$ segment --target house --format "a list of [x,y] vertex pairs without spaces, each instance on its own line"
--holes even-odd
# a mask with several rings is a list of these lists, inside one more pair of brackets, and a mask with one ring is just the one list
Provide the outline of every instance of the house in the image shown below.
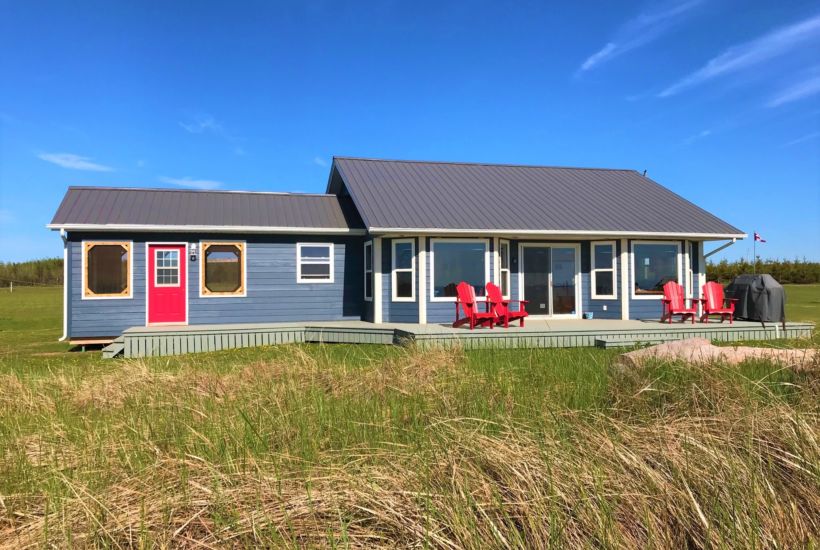
[[487,281],[495,281],[510,300],[526,299],[531,317],[576,318],[587,312],[601,319],[658,319],[661,313],[661,285],[672,279],[683,284],[688,296],[698,296],[704,277],[704,241],[744,239],[746,234],[637,172],[628,170],[380,160],[336,157],[332,165],[325,194],[307,194],[79,187],[70,187],[48,228],[59,230],[65,244],[65,338],[75,341],[107,340],[131,327],[159,324],[259,323],[302,321],[364,320],[376,323],[448,323],[454,320],[455,284],[468,280],[482,295]]

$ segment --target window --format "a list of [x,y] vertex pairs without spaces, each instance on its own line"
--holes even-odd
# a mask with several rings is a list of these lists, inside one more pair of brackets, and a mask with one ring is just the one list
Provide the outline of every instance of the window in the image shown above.
[[593,242],[591,246],[591,285],[592,289],[591,296],[594,299],[616,299],[615,282],[616,265],[615,246],[615,242]]
[[179,250],[154,250],[154,264],[155,272],[154,276],[155,286],[160,287],[178,287],[180,283],[179,278]]
[[485,284],[489,279],[489,265],[488,242],[484,239],[431,239],[431,281],[431,301],[455,301],[457,284],[463,280],[475,287],[476,296],[485,296]]
[[201,242],[200,296],[246,296],[246,269],[245,242],[221,242]]
[[662,286],[669,281],[680,282],[680,244],[676,242],[633,242],[632,249],[634,281],[633,290],[633,298],[657,298],[663,295]]
[[83,298],[131,298],[131,242],[83,242]]
[[413,239],[392,240],[392,301],[415,301],[415,243]]
[[510,250],[509,241],[505,240],[499,240],[500,286],[503,299],[510,299]]
[[332,243],[297,243],[297,283],[332,283],[334,279],[333,266],[333,253],[334,247]]
[[372,301],[373,281],[373,264],[372,241],[368,241],[364,243],[364,299],[367,301]]

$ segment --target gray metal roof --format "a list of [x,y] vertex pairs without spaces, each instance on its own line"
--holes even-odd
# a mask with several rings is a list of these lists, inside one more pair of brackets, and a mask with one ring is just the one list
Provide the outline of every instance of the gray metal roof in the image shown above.
[[345,232],[362,229],[362,224],[349,198],[325,194],[302,194],[131,188],[71,187],[70,186],[49,227],[98,228],[105,229],[149,227],[173,227],[206,229],[257,228],[264,230],[288,229],[313,230],[320,232]]
[[[563,232],[627,234],[672,234],[709,236],[745,236],[743,232],[634,170],[572,168],[440,162],[403,161],[335,157],[334,165],[368,229],[375,232],[405,229],[504,232]],[[339,182],[335,174],[331,174],[329,191],[338,192]]]

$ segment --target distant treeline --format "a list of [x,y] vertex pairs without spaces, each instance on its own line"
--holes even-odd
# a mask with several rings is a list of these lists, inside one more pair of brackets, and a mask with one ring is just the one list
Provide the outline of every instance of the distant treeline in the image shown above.
[[786,260],[768,260],[758,259],[755,267],[751,262],[743,259],[730,262],[724,259],[717,263],[707,262],[706,274],[708,280],[716,280],[723,284],[731,282],[739,274],[764,273],[769,274],[782,284],[812,284],[820,283],[820,262],[812,262],[804,259]]
[[16,285],[61,285],[63,281],[63,260],[60,258],[50,258],[23,262],[4,262],[0,261],[0,287],[8,287],[13,280]]

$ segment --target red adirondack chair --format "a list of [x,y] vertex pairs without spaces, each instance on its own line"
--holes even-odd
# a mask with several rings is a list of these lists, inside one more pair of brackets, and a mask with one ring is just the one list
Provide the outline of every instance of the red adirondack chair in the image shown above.
[[[520,320],[520,327],[524,327],[524,320],[528,315],[525,307],[528,301],[524,300],[514,301],[508,300],[504,300],[500,288],[491,282],[486,283],[487,296],[492,309],[496,316],[498,324],[504,323],[504,328],[508,328],[510,321]],[[508,305],[512,302],[519,302],[519,308],[517,311],[511,310]]]
[[663,290],[664,296],[662,300],[663,308],[663,313],[661,318],[661,322],[667,319],[670,324],[672,323],[672,315],[681,315],[681,322],[684,322],[687,317],[691,317],[691,322],[694,323],[697,310],[694,305],[695,299],[688,299],[690,302],[690,307],[686,307],[686,298],[684,298],[684,290],[682,286],[674,281],[670,281],[663,285]]
[[709,315],[721,315],[721,323],[728,317],[731,325],[733,322],[733,317],[735,309],[735,303],[739,300],[725,298],[723,286],[716,282],[708,282],[702,287],[703,297],[701,300],[703,311],[701,318],[701,322],[708,323]]
[[[495,322],[495,315],[489,306],[489,302],[487,302],[487,307],[488,311],[482,312],[478,311],[478,304],[473,286],[463,281],[456,286],[457,294],[457,300],[455,304],[456,312],[456,319],[452,327],[457,327],[468,323],[471,330],[476,326],[488,326],[492,329]],[[464,317],[459,318],[459,306],[464,311]]]

